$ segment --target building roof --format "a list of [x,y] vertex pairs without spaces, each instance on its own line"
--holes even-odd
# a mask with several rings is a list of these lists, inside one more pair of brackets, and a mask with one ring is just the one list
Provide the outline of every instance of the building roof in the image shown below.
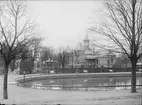
[[84,39],[85,42],[85,40],[89,41],[89,40],[87,33]]
[[95,55],[95,53],[91,50],[86,50],[85,53],[85,55]]
[[72,50],[71,49],[68,44],[65,50],[66,51],[69,53],[71,53]]
[[90,59],[96,59],[98,57],[94,55],[88,55],[84,58],[87,59],[89,60]]
[[84,50],[84,48],[81,42],[79,42],[76,48],[76,50]]

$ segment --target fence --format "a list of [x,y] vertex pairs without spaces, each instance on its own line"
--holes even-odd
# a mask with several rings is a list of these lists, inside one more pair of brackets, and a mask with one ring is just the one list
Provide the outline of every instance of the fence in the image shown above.
[[[57,74],[63,73],[67,74],[65,73],[75,73],[79,72],[80,73],[85,73],[82,71],[87,70],[88,73],[102,73],[100,72],[104,73],[102,72],[106,73],[104,72],[110,72],[111,69],[113,73],[114,72],[131,72],[132,70],[132,68],[38,68],[36,72],[33,73],[44,73],[49,74],[50,72],[48,71],[53,70],[55,70],[53,71]],[[137,71],[140,71],[138,69],[137,67]],[[19,74],[24,74],[22,72]]]
[[111,72],[108,70],[113,70],[113,72],[131,72],[131,68],[84,68],[86,69],[82,68],[55,68],[55,73],[76,73],[78,70],[79,73],[83,73],[83,70],[87,70],[89,74],[90,73],[96,73],[107,72]]
[[[102,91],[115,90],[119,90],[122,89],[125,90],[129,89],[127,90],[131,89],[131,87],[130,89],[131,85],[124,85],[110,86],[89,86],[89,88],[86,84],[86,86],[67,86],[57,85],[59,86],[55,85],[56,86],[52,85],[32,85],[34,84],[30,85],[32,84],[22,83],[18,83],[17,85],[22,87],[33,88],[37,89],[52,90],[65,90],[76,91],[74,90],[81,91]],[[141,89],[142,87],[142,85],[136,85],[137,90],[138,89]],[[118,88],[119,88],[121,89],[117,89]]]
[[0,75],[4,74],[3,73],[3,68],[0,68]]
[[[69,85],[60,83],[62,84],[57,84],[43,85],[33,84],[26,82],[28,81],[41,80],[45,78],[45,79],[49,78],[47,79],[57,79],[65,77],[63,78],[67,77],[66,78],[71,76],[72,77],[77,76],[78,78],[83,76],[84,78],[87,74],[74,75],[73,74],[61,75],[63,74],[57,75],[42,75],[36,74],[34,75],[27,75],[26,74],[25,79],[22,77],[16,78],[17,84],[18,86],[30,88],[44,89],[47,90],[69,90],[73,91],[75,90],[82,91],[80,90],[85,91],[101,91],[106,90],[104,91],[110,90],[123,89],[127,90],[125,89],[130,89],[131,85],[124,84],[122,85],[116,85],[112,84],[114,85],[107,84],[109,85],[104,85],[94,84],[96,85],[90,84],[90,85],[84,81],[85,84],[82,83],[82,85],[78,84],[73,84]],[[140,85],[136,85],[137,90],[138,89],[141,89],[142,88],[142,84],[138,84]],[[90,77],[94,76],[92,74],[88,74],[89,76]],[[129,75],[127,74],[129,73],[124,73],[125,76]],[[103,74],[106,75],[108,74]],[[114,77],[116,77],[115,75]]]

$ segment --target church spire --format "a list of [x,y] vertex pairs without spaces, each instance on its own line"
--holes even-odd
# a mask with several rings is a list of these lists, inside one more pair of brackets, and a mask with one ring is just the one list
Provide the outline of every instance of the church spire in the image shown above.
[[83,41],[84,41],[84,46],[85,50],[89,50],[89,41],[90,41],[88,37],[87,33],[86,31],[86,35]]

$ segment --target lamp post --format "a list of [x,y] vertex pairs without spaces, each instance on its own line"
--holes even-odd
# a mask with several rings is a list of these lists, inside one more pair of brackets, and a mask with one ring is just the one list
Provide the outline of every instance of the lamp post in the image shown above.
[[73,67],[73,62],[74,58],[73,60],[74,53],[74,50],[72,48],[72,69]]
[[101,74],[103,71],[103,64],[101,67]]
[[23,77],[24,79],[24,87],[25,85],[25,73],[27,72],[23,71],[24,75]]

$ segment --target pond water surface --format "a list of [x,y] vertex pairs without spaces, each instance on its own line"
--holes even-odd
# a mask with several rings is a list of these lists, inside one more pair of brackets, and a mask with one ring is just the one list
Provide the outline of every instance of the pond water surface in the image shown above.
[[[117,77],[115,78],[84,78],[68,79],[48,79],[33,81],[31,81],[24,83],[24,86],[32,88],[44,89],[48,90],[52,89],[53,90],[115,90],[126,89],[130,89],[131,87],[130,88],[131,82],[131,78],[129,77]],[[140,76],[138,79],[137,77],[137,81],[136,83],[137,87],[135,88],[142,88],[142,82]]]

